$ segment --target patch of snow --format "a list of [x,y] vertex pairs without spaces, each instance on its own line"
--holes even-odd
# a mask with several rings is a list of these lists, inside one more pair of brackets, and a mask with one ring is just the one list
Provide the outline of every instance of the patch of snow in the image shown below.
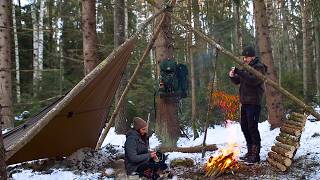
[[93,174],[87,173],[83,173],[79,175],[75,175],[75,174],[69,171],[64,171],[60,169],[55,169],[52,173],[48,174],[42,174],[38,172],[33,172],[30,170],[23,170],[22,172],[13,174],[12,176],[13,180],[27,180],[25,179],[34,180],[62,180],[81,180],[94,179],[98,179],[100,175],[100,174],[97,173]]

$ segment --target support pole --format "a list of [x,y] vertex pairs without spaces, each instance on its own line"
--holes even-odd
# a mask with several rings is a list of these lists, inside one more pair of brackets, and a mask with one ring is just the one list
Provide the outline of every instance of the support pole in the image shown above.
[[311,114],[320,121],[320,114],[319,114],[310,106],[308,106],[302,101],[286,90],[275,82],[269,78],[268,78],[261,73],[250,66],[246,64],[243,63],[242,60],[232,54],[232,53],[225,49],[220,45],[213,39],[202,32],[192,27],[192,25],[184,21],[179,18],[172,15],[172,18],[187,29],[193,31],[210,44],[214,46],[220,50],[223,53],[227,55],[237,64],[241,66],[248,71],[256,76],[267,84],[268,84],[277,90],[288,98],[294,102],[305,111]]
[[128,82],[119,100],[117,105],[108,122],[106,123],[105,128],[102,132],[99,139],[95,149],[97,149],[96,150],[100,148],[111,127],[115,120],[115,116],[117,115],[120,106],[123,102],[124,97],[127,95],[129,88],[134,80],[138,72],[142,66],[145,60],[153,46],[154,43],[160,31],[160,29],[165,18],[165,14],[164,14],[152,38],[144,52],[140,60]]

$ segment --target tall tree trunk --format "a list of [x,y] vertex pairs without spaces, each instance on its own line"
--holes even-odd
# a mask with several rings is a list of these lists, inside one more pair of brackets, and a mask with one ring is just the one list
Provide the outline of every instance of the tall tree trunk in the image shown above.
[[12,102],[12,92],[11,69],[11,32],[11,28],[12,22],[10,5],[12,4],[11,0],[1,0],[0,3],[0,60],[0,105],[2,106],[2,110],[0,112],[0,116],[2,116],[2,120],[1,123],[3,124],[2,128],[13,128],[14,124],[13,125]]
[[84,71],[86,76],[89,72],[90,72],[96,67],[97,63],[97,43],[96,22],[96,14],[95,1],[89,0],[82,0],[82,14],[83,34],[83,46],[84,66]]
[[236,54],[240,54],[242,47],[242,38],[241,27],[240,10],[241,0],[234,0],[233,3],[234,15],[235,23],[235,38],[234,36],[235,42],[235,47],[236,51],[235,52]]
[[[196,73],[198,76],[199,82],[198,80],[200,89],[207,89],[206,86],[207,88],[208,79],[206,82],[205,75],[204,64],[203,60],[201,56],[205,49],[204,41],[196,34],[195,37],[195,46],[197,47],[197,51],[194,51],[195,55],[196,58],[193,60],[197,61],[196,65],[198,66],[196,67],[194,67],[198,70]],[[193,17],[194,27],[198,29],[202,29],[200,18],[199,13],[200,15],[200,11],[199,4],[198,0],[192,0]]]
[[302,21],[303,42],[303,87],[304,99],[306,103],[311,103],[312,101],[313,95],[312,91],[313,83],[312,78],[313,74],[312,69],[312,57],[311,59],[312,48],[310,21],[310,12],[311,14],[310,1],[308,0],[300,0],[301,9]]
[[[277,75],[276,71],[274,67],[272,52],[271,44],[269,35],[268,20],[266,16],[266,8],[264,0],[253,0],[254,10],[255,24],[258,44],[262,61],[268,66],[267,77],[277,82]],[[284,111],[282,101],[282,97],[280,93],[270,86],[268,84],[266,87],[266,97],[268,112],[268,120],[271,125],[271,128],[274,128],[278,127],[282,124],[282,120],[284,116]]]
[[33,96],[36,97],[38,93],[39,77],[38,72],[39,74],[39,65],[38,61],[39,57],[39,30],[37,14],[38,10],[36,5],[38,1],[34,0],[34,2],[31,6],[31,13],[33,29]]
[[[0,180],[6,180],[7,178],[7,173],[5,159],[5,148],[3,142],[3,136],[1,132],[0,137]],[[1,113],[0,115],[0,121],[1,119]],[[1,128],[1,123],[0,125],[0,130]],[[1,112],[1,108],[0,106],[0,110]]]
[[[53,47],[54,47],[55,42],[54,41],[54,37],[53,20],[53,12],[54,4],[54,0],[48,0],[47,6],[48,16],[48,30],[49,28],[48,37],[48,52],[51,54],[57,53],[56,52]],[[48,64],[50,68],[54,68],[53,65],[54,63],[51,59],[50,61],[49,59]],[[58,10],[60,8],[59,6]]]
[[65,21],[66,17],[64,15],[63,10],[64,0],[61,0],[59,7],[58,16],[60,20],[55,23],[57,23],[56,26],[58,26],[58,22],[60,24],[61,28],[58,28],[57,31],[57,41],[59,52],[58,50],[59,56],[59,80],[60,78],[59,85],[59,95],[63,95],[64,74],[64,57],[63,59],[64,53],[64,42],[63,37],[65,37]]
[[[195,80],[195,71],[193,58],[192,41],[192,32],[190,31],[188,31],[187,38],[187,56],[188,60],[186,60],[190,63],[190,67],[191,85],[191,103],[192,107],[191,118],[192,127],[194,136],[194,139],[198,138],[199,136],[197,129],[196,116],[196,99]],[[188,0],[187,4],[188,6],[188,22],[191,23],[192,23],[191,18],[192,17],[191,0]]]
[[43,32],[44,24],[43,25],[44,18],[45,4],[45,0],[40,0],[40,4],[39,17],[39,36],[38,53],[38,87],[38,91],[40,92],[42,88],[41,85],[42,78],[43,64],[44,56],[43,58],[44,42],[44,36]]
[[282,0],[281,5],[281,13],[283,18],[282,23],[283,30],[282,32],[283,52],[284,64],[285,64],[288,71],[291,72],[293,71],[293,57],[291,56],[290,49],[289,29],[289,22],[288,18],[289,14],[287,5],[286,4],[286,0]]
[[12,8],[12,16],[13,20],[14,40],[15,58],[15,62],[16,78],[16,98],[18,103],[22,102],[21,101],[21,97],[20,82],[20,71],[19,54],[18,39],[17,30],[17,26],[16,15],[15,10],[16,12],[15,6],[13,3]]
[[[126,0],[115,0],[114,3],[115,3],[114,12],[114,46],[117,47],[119,46],[125,41],[126,37],[126,14],[125,16],[126,11],[125,8]],[[127,117],[126,108],[127,110],[126,101],[127,103],[126,97],[121,105],[120,105],[118,113],[115,119],[115,129],[116,133],[121,134],[125,134],[127,130],[129,127],[127,123]],[[118,89],[116,93],[115,100],[115,104],[118,104],[118,102],[126,86],[128,79],[128,73],[125,71],[122,78]]]
[[320,96],[320,36],[319,38],[320,34],[320,17],[316,17],[315,20],[315,43],[316,59],[315,57],[316,61],[316,75],[317,93],[318,99]]
[[[179,135],[180,135],[179,131],[178,116],[178,104],[176,101],[164,98],[159,98],[158,96],[157,101],[157,105],[156,128],[156,132],[159,136],[164,146],[175,146]],[[171,18],[169,13],[166,13],[166,17],[164,21],[157,39],[156,38],[155,47],[157,64],[164,60],[173,59],[173,52],[174,48],[173,45],[173,41],[171,27]],[[157,1],[157,5],[161,7],[165,1],[163,0]],[[160,23],[159,22],[161,17],[157,19],[156,24]],[[159,75],[159,66],[158,67],[158,77]]]

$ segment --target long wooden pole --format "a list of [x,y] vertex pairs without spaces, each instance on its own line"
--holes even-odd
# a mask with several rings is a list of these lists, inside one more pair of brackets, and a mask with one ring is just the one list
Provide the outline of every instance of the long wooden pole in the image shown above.
[[268,78],[261,73],[250,66],[246,64],[244,64],[242,60],[239,58],[235,56],[230,52],[224,48],[219,44],[213,38],[206,35],[202,32],[192,27],[192,25],[184,21],[179,18],[172,15],[172,18],[178,22],[180,24],[189,30],[193,31],[210,44],[214,46],[218,49],[223,53],[227,55],[237,64],[241,66],[248,71],[256,76],[267,84],[268,84],[274,88],[294,102],[299,106],[305,111],[311,114],[320,121],[320,114],[317,113],[311,106],[307,106],[304,102],[299,99],[282,87],[272,80]]
[[102,132],[99,139],[95,149],[97,149],[96,150],[100,148],[111,127],[115,120],[115,116],[116,116],[119,110],[120,105],[122,104],[125,96],[127,95],[129,88],[134,80],[138,72],[142,66],[146,58],[149,54],[149,53],[152,48],[154,43],[157,38],[158,34],[159,36],[160,29],[165,18],[165,14],[164,14],[152,38],[144,52],[140,60],[128,82],[117,104],[115,109],[112,114],[109,121],[106,124],[106,126]]
[[[213,69],[214,73],[213,71],[213,76],[211,82],[210,92],[208,94],[208,101],[206,117],[205,126],[205,131],[203,140],[202,145],[205,146],[206,142],[207,135],[207,131],[209,126],[209,114],[211,109],[212,97],[211,99],[212,95],[212,94],[214,91],[214,87],[215,89],[214,84],[217,83],[213,80],[215,80],[216,72],[218,61],[218,55],[219,51],[220,50],[216,49],[215,59],[215,63]],[[206,150],[204,149],[203,148],[202,154],[202,158],[204,158]]]

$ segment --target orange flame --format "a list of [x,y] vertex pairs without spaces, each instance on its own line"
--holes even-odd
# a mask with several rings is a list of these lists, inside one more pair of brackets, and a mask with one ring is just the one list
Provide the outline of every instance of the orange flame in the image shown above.
[[213,157],[212,155],[208,160],[205,167],[206,175],[207,176],[216,176],[216,177],[227,171],[232,171],[239,168],[237,158],[240,152],[238,147],[237,144],[229,144],[229,146],[227,148],[220,150],[220,155]]

